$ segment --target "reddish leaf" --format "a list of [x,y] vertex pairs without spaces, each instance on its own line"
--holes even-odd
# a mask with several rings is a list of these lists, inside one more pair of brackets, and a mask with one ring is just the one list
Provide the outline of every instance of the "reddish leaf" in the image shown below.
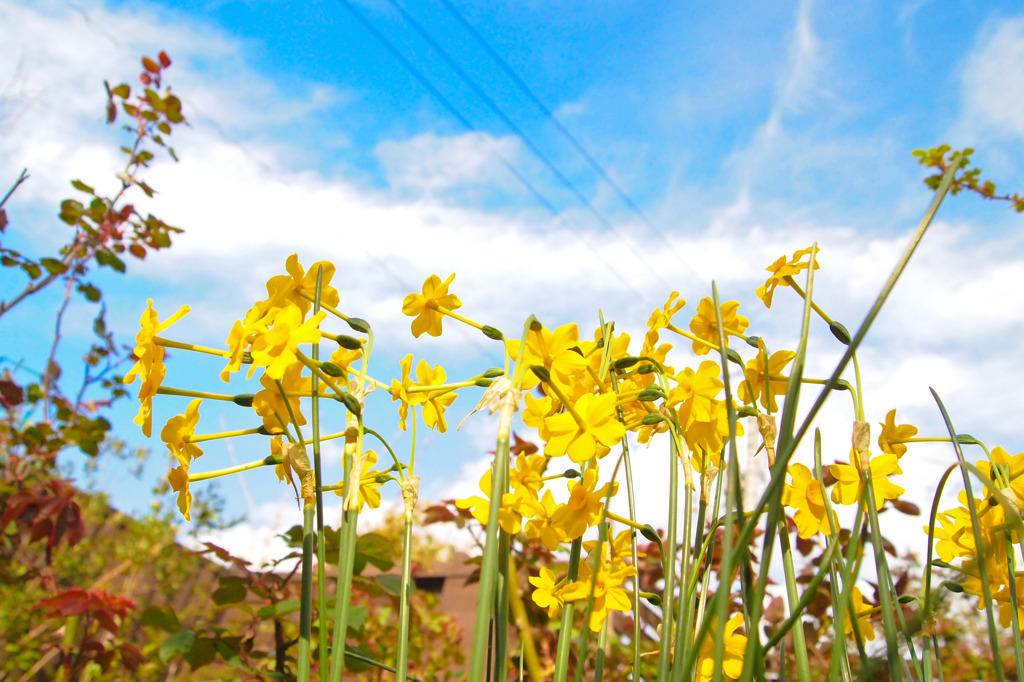
[[152,82],[152,78],[148,73],[142,72],[139,76],[140,82],[144,85],[150,85]]
[[142,63],[145,69],[151,73],[157,74],[161,71],[161,66],[155,61],[148,57],[142,57]]
[[165,68],[169,67],[172,64],[171,60],[165,51],[161,51],[158,56],[158,58],[162,66]]
[[146,254],[146,249],[141,245],[137,243],[134,243],[128,248],[132,255],[141,260],[145,258]]
[[136,671],[141,664],[145,662],[145,658],[140,650],[132,644],[128,643],[124,643],[120,645],[121,660],[125,667],[132,672]]

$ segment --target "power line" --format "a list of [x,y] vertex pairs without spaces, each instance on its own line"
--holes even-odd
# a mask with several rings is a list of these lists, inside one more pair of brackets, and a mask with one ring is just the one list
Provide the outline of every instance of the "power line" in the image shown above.
[[428,44],[474,92],[515,134],[519,136],[534,154],[553,174],[597,219],[605,228],[611,228],[610,224],[570,179],[566,177],[526,134],[512,121],[489,95],[455,61],[409,13],[394,0],[387,0]]
[[[619,186],[573,134],[555,117],[553,113],[540,99],[529,86],[472,25],[450,0],[440,0],[449,12],[523,93],[532,101],[545,116],[587,162],[613,189],[620,198],[663,243],[668,244],[673,251],[675,250],[671,243],[638,206],[623,188]],[[682,263],[692,272],[692,267],[677,253]]]
[[545,116],[599,175],[611,186],[623,201],[649,228],[656,229],[646,215],[624,190],[612,179],[604,169],[583,146],[558,120],[549,109],[511,67],[490,45],[449,0],[441,0],[445,7],[491,58],[519,88],[541,111]]
[[[637,260],[646,266],[645,257],[634,245],[631,240],[601,214],[597,209],[569,178],[564,175],[533,141],[501,108],[483,89],[421,25],[395,0],[387,0],[391,4],[426,42],[473,91],[515,134],[519,136],[533,153],[554,175],[596,218],[605,228],[619,235]],[[659,278],[666,287],[671,287],[670,283],[658,272],[652,268],[648,268]]]
[[[434,98],[466,128],[472,132],[479,132],[475,126],[463,116],[453,104],[381,33],[355,8],[349,0],[338,0],[388,51]],[[538,189],[517,170],[497,150],[491,149],[491,151],[502,163],[554,217],[559,218],[558,210],[540,193]],[[587,240],[580,235],[577,230],[570,226],[573,232],[582,243],[604,263],[621,284],[637,295],[641,295],[603,255]]]

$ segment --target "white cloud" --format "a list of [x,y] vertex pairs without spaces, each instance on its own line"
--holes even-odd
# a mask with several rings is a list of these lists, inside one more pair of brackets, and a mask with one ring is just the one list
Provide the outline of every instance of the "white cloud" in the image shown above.
[[472,132],[459,135],[443,137],[428,131],[406,140],[388,140],[378,144],[375,153],[384,168],[386,178],[394,189],[431,193],[458,187],[509,184],[510,176],[502,161],[515,163],[521,147],[519,140],[511,136],[496,138],[486,133]]
[[995,18],[981,33],[972,52],[967,56],[962,73],[965,126],[975,133],[986,131],[1001,137],[1024,138],[1024,107],[1020,106],[1024,99],[1024,16],[1009,19]]

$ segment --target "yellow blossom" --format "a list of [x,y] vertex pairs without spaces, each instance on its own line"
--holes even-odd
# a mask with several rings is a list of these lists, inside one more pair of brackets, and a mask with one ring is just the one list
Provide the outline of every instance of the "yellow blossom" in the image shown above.
[[860,636],[869,641],[873,641],[875,637],[875,630],[869,619],[873,610],[870,604],[865,604],[862,593],[858,587],[854,586],[851,595],[851,603],[847,608],[844,632],[847,636],[854,637],[854,626]]
[[[724,642],[724,653],[722,661],[722,671],[727,678],[738,679],[742,673],[744,656],[747,643],[747,636],[735,633],[743,624],[743,614],[737,613],[728,620],[725,626],[723,634]],[[708,682],[715,677],[716,639],[712,633],[717,633],[717,621],[713,619],[708,634],[701,642],[698,658],[696,673],[696,682]]]
[[172,469],[168,476],[168,481],[173,491],[178,493],[177,504],[180,512],[186,521],[190,521],[190,508],[192,500],[192,496],[189,489],[189,480],[188,476],[189,468],[188,464],[184,464]]
[[298,359],[297,351],[300,344],[319,342],[321,337],[319,325],[327,315],[323,310],[303,323],[301,309],[290,305],[275,311],[271,325],[257,331],[252,341],[251,354],[253,363],[248,374],[250,379],[257,366],[267,367],[266,374],[272,379],[281,379],[286,369]]
[[672,323],[672,317],[686,305],[686,300],[679,298],[679,291],[673,291],[664,305],[659,309],[655,309],[651,314],[647,323],[647,327],[651,331],[669,327]]
[[202,400],[196,399],[190,403],[184,414],[173,417],[168,420],[161,432],[161,438],[180,465],[187,469],[191,460],[197,458],[203,454],[202,449],[196,444],[188,441],[189,437],[193,436],[200,416],[198,410]]
[[[422,392],[419,400],[423,406],[422,413],[424,422],[429,428],[436,429],[440,433],[446,432],[447,428],[445,417],[445,409],[450,406],[457,396],[454,392],[442,390],[437,392]],[[446,371],[439,365],[435,365],[432,370],[426,361],[421,359],[417,367],[418,386],[443,385],[446,380]]]
[[435,337],[440,336],[442,332],[442,322],[444,315],[437,310],[437,305],[451,311],[461,307],[461,303],[456,295],[448,293],[448,287],[456,277],[454,273],[442,282],[437,275],[431,275],[425,281],[422,288],[422,294],[410,294],[404,299],[402,311],[405,315],[414,317],[411,327],[412,335],[417,338],[425,333]]
[[[382,476],[387,471],[372,471],[373,466],[377,463],[378,457],[374,450],[366,450],[359,482],[358,497],[359,509],[362,510],[366,505],[374,509],[379,508],[381,501],[380,487],[383,483]],[[343,496],[343,482],[339,482],[334,491],[339,497]]]
[[784,396],[788,383],[788,379],[784,377],[778,378],[787,364],[795,358],[796,352],[784,350],[775,352],[768,359],[767,368],[765,367],[763,345],[756,356],[751,360],[747,362],[745,373],[745,381],[741,382],[739,388],[739,397],[745,404],[751,404],[759,398],[762,406],[773,413],[778,411],[777,397]]
[[613,485],[607,483],[599,489],[595,489],[598,475],[597,466],[592,466],[584,472],[582,481],[571,481],[567,484],[571,495],[569,501],[557,509],[551,516],[551,522],[561,527],[569,540],[581,537],[589,527],[595,525],[600,519],[606,496],[614,496],[618,489],[618,481]]
[[915,426],[909,424],[897,425],[895,422],[896,408],[887,413],[885,423],[880,423],[882,430],[878,438],[878,444],[881,452],[895,454],[901,457],[906,453],[907,447],[902,441],[912,438],[919,432]]
[[[886,476],[901,472],[897,455],[889,453],[881,455],[870,460],[870,478],[875,498],[876,509],[880,510],[887,499],[896,499],[905,492],[903,488],[890,482]],[[831,497],[834,502],[845,505],[855,504],[861,496],[864,481],[861,476],[861,471],[855,466],[843,464],[833,464],[828,467],[836,481]],[[855,451],[851,456],[856,461]]]
[[[527,344],[522,361],[524,365],[539,365],[548,370],[552,380],[562,391],[571,392],[577,377],[586,371],[587,361],[580,352],[578,326],[574,323],[559,327],[552,331],[544,327],[537,331],[531,330],[527,335]],[[540,381],[533,372],[528,371],[524,374],[522,389],[527,390],[536,386]],[[518,357],[520,340],[508,340],[506,344],[508,355],[514,360]]]
[[586,393],[575,402],[574,409],[582,422],[578,423],[573,415],[567,412],[554,415],[545,419],[545,426],[549,429],[550,436],[544,451],[547,456],[555,457],[567,454],[574,463],[583,463],[597,457],[603,457],[609,450],[610,446],[621,440],[625,433],[625,428],[618,420],[615,408],[615,394],[608,393],[597,396]]
[[[796,510],[794,517],[799,537],[805,539],[811,538],[819,532],[827,536],[831,535],[831,527],[820,484],[813,476],[809,468],[802,464],[794,463],[787,468],[787,472],[793,481],[785,487],[782,498],[782,505]],[[838,521],[833,512],[833,520]]]
[[302,372],[305,366],[300,362],[295,362],[286,369],[280,382],[281,388],[278,387],[278,383],[265,373],[259,380],[264,389],[255,394],[252,406],[256,413],[263,418],[263,426],[269,433],[280,433],[286,430],[285,426],[290,420],[290,414],[294,413],[297,426],[306,425],[306,420],[300,409],[300,400],[298,395],[288,395],[288,402],[291,406],[291,413],[282,394],[282,388],[287,395],[299,393],[309,396],[311,392],[311,378],[307,376],[303,377]]
[[[717,322],[713,300],[709,297],[704,297],[698,305],[697,312],[690,322],[690,331],[699,338],[711,343],[713,348],[694,340],[692,346],[694,353],[698,355],[706,355],[714,348],[720,345]],[[737,314],[740,303],[736,301],[729,301],[721,305],[721,317],[726,336],[743,334],[749,324],[747,318]],[[724,343],[728,348],[728,337]]]
[[143,376],[138,397],[141,403],[140,408],[134,422],[141,427],[146,437],[150,437],[152,429],[152,401],[166,374],[166,368],[163,362],[165,351],[156,339],[157,335],[164,331],[187,314],[190,310],[188,306],[183,306],[165,322],[161,323],[157,312],[153,307],[153,302],[150,298],[147,303],[147,308],[140,319],[141,329],[136,338],[136,345],[132,353],[137,359],[136,363],[123,379],[124,384],[132,384],[136,376]]
[[[765,269],[772,274],[763,286],[757,289],[756,294],[764,303],[767,308],[771,308],[774,290],[779,286],[789,286],[786,277],[795,275],[809,267],[809,261],[805,262],[801,260],[812,252],[812,246],[795,252],[792,258],[787,261],[784,255]],[[821,267],[816,261],[815,269]]]
[[547,609],[549,619],[555,618],[564,604],[561,594],[564,587],[561,581],[556,580],[556,576],[550,568],[542,567],[539,576],[529,578],[529,583],[536,588],[532,595],[532,599],[539,607]]
[[[293,254],[286,259],[286,275],[279,275],[271,278],[266,285],[270,298],[265,303],[266,307],[284,307],[288,305],[294,305],[305,315],[313,305],[309,299],[315,296],[318,268],[323,267],[321,294],[321,303],[331,307],[337,307],[340,301],[340,296],[336,289],[330,286],[330,282],[336,270],[335,266],[327,261],[320,261],[312,265],[308,271],[304,271],[303,266],[298,262],[297,254]],[[309,295],[307,299],[303,294]]]

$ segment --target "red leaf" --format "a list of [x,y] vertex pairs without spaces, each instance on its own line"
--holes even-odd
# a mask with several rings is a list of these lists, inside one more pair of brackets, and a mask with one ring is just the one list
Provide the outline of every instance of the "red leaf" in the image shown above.
[[165,68],[169,67],[172,63],[171,60],[165,51],[161,51],[158,56],[161,65]]
[[101,627],[115,635],[119,633],[119,627],[112,614],[106,609],[101,607],[94,610],[93,615]]
[[160,65],[149,57],[142,57],[142,63],[146,70],[154,74],[158,74],[161,69]]
[[130,643],[124,643],[120,645],[121,659],[123,664],[129,671],[134,672],[145,660],[145,658],[139,649]]
[[147,73],[143,72],[144,73],[140,73],[139,78],[140,82],[144,85],[148,85],[151,84],[152,80],[151,76]]

